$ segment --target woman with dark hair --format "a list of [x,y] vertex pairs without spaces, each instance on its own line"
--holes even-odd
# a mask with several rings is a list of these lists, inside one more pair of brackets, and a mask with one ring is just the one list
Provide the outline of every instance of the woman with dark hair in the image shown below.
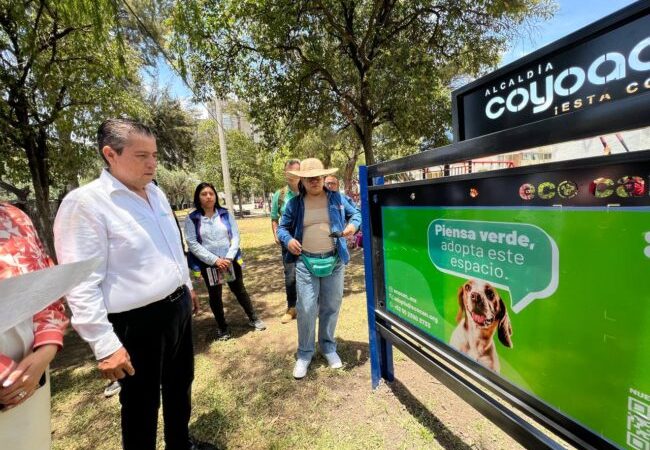
[[196,188],[194,195],[194,205],[196,209],[189,215],[185,225],[185,235],[189,250],[190,265],[194,271],[200,271],[208,289],[210,306],[217,322],[217,340],[228,340],[230,336],[225,318],[222,299],[222,284],[226,282],[249,318],[249,325],[259,331],[266,329],[264,322],[257,317],[243,282],[239,231],[235,220],[228,210],[220,206],[216,190],[212,184],[203,181]]

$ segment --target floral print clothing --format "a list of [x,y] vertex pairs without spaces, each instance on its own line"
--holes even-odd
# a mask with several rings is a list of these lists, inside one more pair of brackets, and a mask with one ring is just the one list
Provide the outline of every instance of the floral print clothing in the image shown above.
[[[0,204],[0,280],[54,266],[53,262],[46,252],[29,217],[17,208],[7,204]],[[69,322],[66,315],[63,301],[60,299],[35,315],[32,320],[33,336],[32,348],[35,349],[46,344],[55,344],[62,348],[64,331]],[[7,355],[0,353],[0,380],[16,366],[17,362]]]

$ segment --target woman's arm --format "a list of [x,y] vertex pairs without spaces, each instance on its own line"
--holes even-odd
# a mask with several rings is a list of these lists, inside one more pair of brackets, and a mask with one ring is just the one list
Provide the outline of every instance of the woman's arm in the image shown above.
[[361,213],[357,207],[350,202],[343,196],[341,196],[341,200],[344,207],[345,217],[347,224],[342,235],[346,236],[354,234],[361,226]]
[[228,215],[228,219],[230,223],[231,233],[230,246],[226,255],[226,259],[234,260],[239,250],[240,246],[240,236],[237,223],[233,215],[229,211]]
[[289,241],[293,239],[293,235],[294,231],[293,227],[295,211],[295,204],[297,197],[293,197],[286,205],[285,210],[283,214],[280,218],[280,221],[278,226],[277,233],[278,238],[282,244],[287,248]]
[[[33,316],[33,328],[34,334],[33,351],[17,363],[11,360],[8,356],[0,354],[0,402],[6,410],[14,407],[28,399],[36,391],[39,382],[47,367],[63,344],[63,335],[69,321],[66,315],[63,300],[60,299]],[[27,247],[17,246],[13,248],[18,251],[10,261],[20,261],[32,270],[54,266],[53,261],[47,254],[29,218],[20,211],[13,209],[6,209],[7,220],[14,223]],[[12,271],[8,270],[4,273],[21,272],[22,269]]]
[[296,207],[299,197],[294,197],[286,205],[284,213],[281,217],[277,232],[278,238],[287,249],[294,255],[300,255],[302,248],[301,243],[292,236],[295,231],[294,226],[296,211]]

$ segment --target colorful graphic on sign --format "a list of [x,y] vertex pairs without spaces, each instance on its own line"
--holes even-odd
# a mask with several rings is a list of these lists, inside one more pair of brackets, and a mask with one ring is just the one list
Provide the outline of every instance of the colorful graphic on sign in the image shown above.
[[544,298],[554,293],[558,283],[558,249],[552,238],[537,226],[526,224],[477,221],[466,221],[442,219],[435,219],[429,226],[429,255],[435,267],[442,272],[468,278],[476,278],[490,282],[493,286],[509,290],[513,311],[519,312],[536,298]]
[[[604,208],[424,207],[382,207],[382,219],[387,311],[482,364],[508,381],[625,448],[646,448],[638,445],[650,446],[650,430],[640,422],[644,411],[637,402],[650,403],[650,307],[650,250],[650,208]],[[630,405],[630,397],[636,402],[633,409]]]

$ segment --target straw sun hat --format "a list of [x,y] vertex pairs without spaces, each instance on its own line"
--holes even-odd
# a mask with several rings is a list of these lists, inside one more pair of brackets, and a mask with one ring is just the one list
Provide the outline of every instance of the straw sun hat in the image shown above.
[[305,178],[323,176],[329,175],[334,173],[338,171],[338,168],[329,169],[325,169],[322,162],[316,158],[308,158],[300,162],[300,170],[287,171],[288,173],[298,177]]

